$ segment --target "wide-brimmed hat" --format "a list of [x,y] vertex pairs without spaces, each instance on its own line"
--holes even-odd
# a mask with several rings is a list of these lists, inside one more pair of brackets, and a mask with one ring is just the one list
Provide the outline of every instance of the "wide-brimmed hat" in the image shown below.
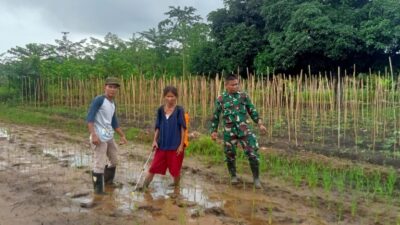
[[115,77],[108,77],[107,79],[106,77],[105,85],[118,85],[116,86],[120,87],[119,79]]

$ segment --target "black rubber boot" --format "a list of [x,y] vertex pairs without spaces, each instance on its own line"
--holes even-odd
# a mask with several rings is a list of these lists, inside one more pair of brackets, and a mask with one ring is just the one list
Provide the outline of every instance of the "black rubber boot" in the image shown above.
[[104,175],[104,183],[107,184],[113,184],[113,182],[115,175],[116,171],[116,167],[108,167],[108,165],[105,166]]
[[251,169],[253,176],[253,182],[254,186],[256,189],[260,189],[262,188],[261,183],[259,179],[259,161],[256,159],[249,159],[249,161]]
[[228,170],[231,178],[230,182],[232,183],[230,184],[238,184],[239,182],[239,181],[236,175],[236,169],[235,160],[228,160],[227,163]]
[[97,194],[105,194],[104,189],[104,174],[100,173],[96,173],[92,172],[92,179],[94,187],[94,192]]

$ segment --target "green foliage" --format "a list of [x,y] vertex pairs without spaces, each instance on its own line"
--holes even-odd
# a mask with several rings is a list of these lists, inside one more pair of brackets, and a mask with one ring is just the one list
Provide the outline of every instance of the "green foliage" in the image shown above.
[[13,89],[15,88],[11,88],[4,86],[0,86],[0,102],[6,103],[13,104],[16,98],[16,96],[18,96],[17,90]]
[[311,188],[321,187],[328,193],[334,190],[341,194],[348,190],[354,190],[360,193],[370,193],[377,194],[381,196],[393,197],[399,194],[398,189],[396,189],[396,182],[398,182],[398,173],[393,169],[384,172],[376,170],[366,173],[362,167],[358,166],[339,168],[335,168],[330,165],[320,162],[298,159],[300,158],[276,154],[267,154],[264,159],[266,162],[268,172],[273,176],[283,177],[286,180],[291,181],[296,188],[304,184]]
[[322,174],[322,185],[324,189],[326,192],[330,192],[331,191],[333,182],[332,177],[332,171],[326,168],[327,169],[323,169]]
[[7,104],[2,103],[0,106],[0,120],[8,123],[24,125],[44,126],[49,127],[56,128],[60,128],[59,124],[63,122],[63,129],[72,133],[77,134],[85,134],[87,130],[84,117],[87,113],[81,110],[77,110],[71,111],[70,109],[62,108],[42,108],[22,107],[18,107]]
[[265,66],[274,66],[281,70],[304,68],[311,64],[315,69],[324,70],[331,69],[339,65],[343,67],[349,67],[356,63],[359,70],[366,70],[369,66],[382,60],[386,62],[389,55],[394,56],[400,48],[398,40],[399,31],[400,5],[392,0],[368,1],[315,1],[295,0],[273,1],[265,1],[262,7],[262,14],[266,22],[266,37],[269,44],[257,57],[256,64],[260,70],[265,70]]
[[388,196],[392,196],[392,195],[394,191],[396,182],[398,178],[397,171],[392,168],[391,168],[387,176],[386,181],[386,186],[385,184],[386,191],[388,195]]
[[203,23],[193,7],[170,7],[166,14],[166,18],[159,22],[158,26],[134,35],[128,40],[123,40],[113,33],[106,34],[103,40],[93,38],[85,39],[75,42],[70,41],[66,33],[54,44],[44,44],[30,43],[23,47],[18,46],[10,49],[6,55],[0,55],[0,76],[5,76],[15,88],[19,88],[20,77],[74,77],[79,78],[97,76],[104,77],[112,75],[117,76],[143,75],[150,77],[167,75],[171,76],[193,74],[214,74],[224,72],[236,72],[239,67],[240,74],[245,74],[247,69],[265,74],[270,67],[275,72],[296,72],[311,65],[313,70],[325,71],[334,70],[339,66],[345,69],[351,69],[355,63],[358,71],[365,72],[370,68],[382,70],[387,64],[387,57],[391,56],[395,67],[400,64],[400,5],[397,0],[378,0],[374,1],[362,0],[329,0],[325,1],[315,0],[225,0],[224,8],[215,10],[208,15],[209,24]]
[[223,151],[222,146],[218,144],[209,137],[207,136],[202,136],[195,140],[191,141],[190,144],[186,150],[186,152],[190,155],[197,155],[206,156],[210,157],[211,160],[215,162],[219,162],[223,161],[224,155]]
[[246,1],[236,0],[225,1],[225,9],[219,9],[209,14],[209,21],[211,21],[211,35],[215,41],[217,59],[218,71],[225,70],[229,72],[234,71],[239,67],[243,72],[246,68],[253,69],[253,62],[255,57],[262,49],[266,43],[263,38],[263,31],[265,26],[265,22],[261,15],[260,9],[261,11],[262,0],[250,0]]
[[141,130],[137,128],[131,127],[129,128],[127,128],[124,133],[125,133],[126,138],[129,140],[133,140],[137,138]]

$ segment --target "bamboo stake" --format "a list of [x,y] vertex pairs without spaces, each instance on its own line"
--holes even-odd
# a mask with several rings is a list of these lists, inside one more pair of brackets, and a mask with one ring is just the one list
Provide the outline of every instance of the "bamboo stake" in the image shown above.
[[[393,118],[395,122],[394,123],[394,128],[395,132],[399,132],[397,130],[396,115],[395,98],[395,91],[394,78],[392,62],[391,57],[389,57],[389,62],[391,78],[391,83],[392,83],[391,87],[391,91],[392,99],[391,97],[392,102],[391,106],[393,111]],[[396,151],[397,143],[398,145],[397,138],[396,141],[393,145],[393,154]],[[395,135],[397,135],[396,133]]]
[[341,84],[340,71],[340,67],[338,67],[338,76],[337,93],[337,98],[338,104],[337,102],[338,118],[338,131],[337,135],[338,141],[338,149],[340,149],[340,131],[341,113]]

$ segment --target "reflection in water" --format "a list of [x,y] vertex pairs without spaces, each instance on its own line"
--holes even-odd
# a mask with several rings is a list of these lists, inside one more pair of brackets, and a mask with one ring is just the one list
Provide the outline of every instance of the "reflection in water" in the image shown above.
[[[204,190],[200,185],[182,184],[180,188],[176,189],[170,186],[170,180],[168,175],[166,176],[155,176],[152,183],[151,182],[150,189],[146,192],[134,192],[134,195],[132,197],[132,201],[138,203],[145,201],[145,195],[151,194],[153,201],[157,201],[161,199],[165,199],[176,198],[196,203],[196,204],[205,207],[203,208],[220,207],[223,205],[223,201],[219,200],[211,200]],[[139,174],[139,168],[134,171],[138,171],[138,173],[132,173],[131,175],[134,179],[130,178],[129,180],[133,180],[137,181]],[[128,187],[124,186],[122,192],[123,194],[132,192],[132,187]],[[147,197],[147,201],[151,200]]]
[[[223,200],[211,200],[200,185],[194,184],[183,184],[181,188],[175,189],[169,186],[169,176],[156,176],[151,185],[151,189],[147,192],[136,192],[132,196],[133,186],[125,182],[121,188],[113,188],[107,187],[107,195],[103,196],[87,196],[74,199],[74,201],[87,204],[94,204],[93,207],[112,210],[117,209],[123,212],[129,213],[136,209],[140,203],[145,203],[149,204],[162,205],[166,200],[178,198],[179,200],[183,200],[195,203],[205,208],[218,207],[223,206]],[[82,149],[80,145],[72,146],[55,146],[49,145],[42,149],[43,156],[53,158],[63,163],[65,162],[67,166],[76,167],[82,167],[89,166],[92,160],[92,156]],[[117,177],[116,181],[120,180],[127,181],[136,181],[141,171],[140,165],[137,161],[121,159],[117,171]],[[35,167],[39,167],[42,169],[48,165],[38,165],[27,162],[20,166],[24,167],[20,169],[29,171]],[[0,129],[0,136],[7,136],[8,133],[6,129]],[[79,209],[71,209],[64,209],[66,210],[79,211]]]
[[79,151],[79,147],[73,148],[61,148],[63,147],[52,148],[48,147],[43,149],[43,154],[46,155],[51,156],[58,159],[62,161],[66,161],[72,167],[82,167],[89,166],[91,162],[92,158],[93,157],[89,155],[80,150]]
[[210,200],[201,187],[197,185],[194,187],[192,187],[185,185],[185,187],[176,189],[168,186],[168,179],[165,179],[165,177],[156,176],[153,181],[148,191],[142,192],[137,192],[137,191],[132,194],[133,188],[131,185],[125,185],[120,189],[115,189],[113,193],[116,197],[120,204],[119,208],[124,211],[129,210],[135,210],[140,204],[144,202],[148,204],[162,205],[165,200],[172,199],[178,199],[193,202],[197,204],[206,208],[213,207],[220,207],[223,205],[223,201],[218,201]]
[[10,140],[10,135],[8,129],[4,128],[0,128],[0,140]]
[[[117,182],[122,180],[125,181],[119,188],[114,188],[106,187],[107,197],[103,197],[102,205],[110,205],[108,206],[100,206],[103,208],[112,208],[121,213],[129,214],[146,204],[146,207],[154,207],[159,209],[164,207],[166,202],[171,202],[168,200],[186,201],[207,208],[223,206],[224,202],[221,200],[211,200],[200,185],[182,184],[182,187],[177,189],[169,186],[170,181],[169,176],[156,176],[150,186],[150,189],[145,192],[137,192],[139,191],[132,192],[141,170],[139,162],[132,163],[130,160],[121,160],[118,167],[115,181]],[[95,200],[90,197],[77,198],[77,201],[89,203]],[[133,184],[128,184],[130,181],[134,181]]]
[[[142,162],[120,157],[120,163],[117,168],[116,182],[123,182],[116,188],[106,187],[107,195],[96,195],[92,194],[72,199],[75,203],[69,207],[61,209],[62,212],[87,212],[91,210],[99,211],[105,214],[114,215],[124,214],[125,215],[131,215],[133,211],[141,210],[145,210],[150,213],[149,217],[156,217],[167,208],[178,207],[190,214],[200,209],[212,209],[210,214],[221,215],[237,216],[251,222],[251,224],[258,224],[258,221],[262,221],[262,215],[254,209],[256,208],[265,207],[263,201],[254,201],[257,196],[252,196],[247,199],[233,200],[238,198],[237,194],[229,195],[225,194],[232,192],[242,191],[235,187],[228,187],[223,190],[213,190],[213,188],[207,188],[210,181],[204,181],[199,175],[194,181],[192,177],[183,177],[181,187],[177,189],[169,186],[172,181],[169,175],[165,176],[155,176],[150,188],[147,192],[132,192],[140,173]],[[90,152],[82,150],[80,146],[64,146],[47,146],[41,150],[41,157],[45,156],[54,159],[58,162],[67,162],[66,166],[78,167],[90,166],[92,159]],[[38,171],[52,165],[51,163],[40,164],[29,161],[29,158],[18,157],[18,168],[16,163],[12,164],[22,171],[28,171],[33,169]],[[89,192],[92,193],[91,184],[89,184]],[[36,155],[29,155],[29,157],[36,157]],[[0,164],[0,168],[5,165]],[[210,193],[206,190],[212,190]]]

